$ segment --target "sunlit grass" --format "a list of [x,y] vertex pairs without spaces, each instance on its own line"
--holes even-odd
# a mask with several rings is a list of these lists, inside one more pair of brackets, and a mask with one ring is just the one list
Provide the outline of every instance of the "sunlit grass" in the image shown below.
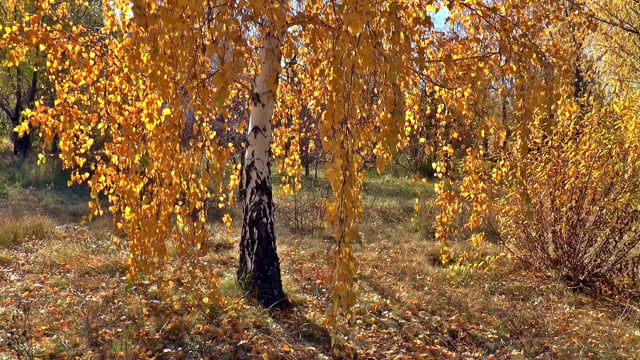
[[25,216],[5,215],[0,214],[0,248],[11,248],[19,246],[28,241],[33,240],[43,240],[50,235],[53,226],[51,220],[45,217],[38,215]]

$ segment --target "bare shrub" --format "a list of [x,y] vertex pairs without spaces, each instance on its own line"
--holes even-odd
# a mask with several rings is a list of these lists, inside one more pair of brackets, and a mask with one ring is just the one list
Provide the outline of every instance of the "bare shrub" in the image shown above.
[[503,201],[516,206],[506,206],[500,217],[506,244],[525,263],[545,273],[559,277],[571,286],[582,288],[602,286],[612,289],[626,288],[638,283],[638,273],[640,265],[640,213],[637,208],[640,197],[640,166],[638,162],[639,150],[636,137],[617,122],[615,115],[609,115],[613,124],[601,123],[602,119],[580,118],[578,114],[570,118],[571,126],[563,126],[536,150],[532,151],[521,165],[519,183],[515,182]]
[[310,234],[322,229],[324,224],[325,212],[325,204],[329,194],[327,185],[322,182],[316,183],[313,179],[304,184],[302,190],[295,192],[292,196],[288,196],[280,200],[276,205],[277,216],[282,223],[285,224],[290,232],[300,234]]

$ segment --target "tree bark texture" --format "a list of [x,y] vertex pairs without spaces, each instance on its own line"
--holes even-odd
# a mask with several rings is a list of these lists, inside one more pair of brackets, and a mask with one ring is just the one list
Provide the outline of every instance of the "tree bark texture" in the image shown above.
[[237,275],[239,284],[248,296],[255,299],[263,306],[270,308],[284,308],[289,304],[282,288],[279,260],[276,249],[276,239],[274,227],[274,208],[270,175],[270,145],[272,134],[271,122],[275,106],[277,82],[281,59],[280,38],[276,35],[267,32],[263,39],[263,46],[260,56],[260,72],[256,77],[247,137],[247,144],[243,169],[243,184],[244,194],[243,221],[240,245],[239,269]]

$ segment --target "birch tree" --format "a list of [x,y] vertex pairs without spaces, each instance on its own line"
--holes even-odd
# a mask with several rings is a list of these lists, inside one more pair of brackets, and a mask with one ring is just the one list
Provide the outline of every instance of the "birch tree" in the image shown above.
[[[299,145],[284,152],[286,131],[272,139],[272,127],[292,108],[318,119],[322,146],[329,154],[326,173],[335,195],[327,204],[327,221],[335,236],[334,249],[328,259],[331,264],[335,314],[356,300],[352,284],[357,268],[350,244],[359,237],[360,191],[364,176],[359,170],[365,158],[375,154],[381,171],[403,141],[402,133],[415,116],[406,115],[419,109],[418,70],[411,65],[414,49],[429,47],[427,33],[433,24],[421,1],[378,3],[358,1],[320,3],[303,1],[161,2],[150,0],[104,2],[104,26],[99,34],[92,33],[68,17],[70,2],[43,1],[26,22],[29,26],[8,27],[2,41],[21,62],[20,50],[32,43],[47,48],[47,71],[58,96],[51,108],[38,100],[27,115],[48,143],[59,133],[62,165],[74,169],[71,182],[89,184],[94,200],[89,204],[95,216],[103,213],[100,197],[105,196],[130,249],[130,277],[159,270],[167,259],[169,245],[185,258],[185,266],[192,269],[193,281],[208,277],[208,270],[198,265],[198,257],[206,252],[205,202],[215,201],[221,208],[233,204],[232,193],[242,179],[245,195],[238,278],[245,291],[265,306],[284,306],[288,303],[282,289],[276,248],[270,175],[272,154],[284,163],[285,189],[298,188],[301,171]],[[251,103],[250,119],[246,127],[247,147],[242,178],[238,168],[227,164],[237,149],[220,141],[233,115],[229,110],[240,98]],[[296,58],[296,79],[304,94],[287,92],[287,85],[279,83],[282,62]],[[216,297],[215,284],[211,284],[211,293],[201,295],[207,299]],[[96,138],[106,139],[102,148],[96,148]],[[189,146],[181,146],[188,132]]]
[[265,307],[282,307],[288,304],[282,288],[279,260],[276,250],[276,241],[274,225],[274,211],[271,181],[271,158],[272,118],[276,104],[277,80],[280,73],[282,30],[274,33],[267,32],[262,37],[262,47],[259,57],[259,71],[256,77],[253,93],[251,97],[252,105],[247,137],[247,146],[243,172],[244,205],[242,230],[240,246],[240,260],[238,272],[238,279],[243,289],[254,293],[253,295]]
[[[438,209],[436,236],[443,244],[443,262],[469,259],[449,252],[448,239],[469,231],[471,242],[479,248],[483,238],[481,224],[496,203],[505,219],[521,219],[522,223],[504,223],[514,234],[527,223],[527,207],[541,182],[551,169],[538,155],[549,149],[547,138],[561,139],[578,119],[590,119],[598,131],[607,128],[580,109],[586,95],[576,89],[576,70],[589,46],[575,46],[579,28],[580,41],[588,41],[593,30],[581,2],[533,1],[443,1],[427,0],[387,1],[195,1],[113,0],[103,2],[104,27],[96,34],[69,17],[70,6],[88,6],[81,1],[42,1],[24,21],[3,25],[1,45],[17,65],[25,61],[26,47],[46,48],[47,75],[57,94],[52,107],[37,100],[19,129],[23,134],[33,125],[48,143],[59,135],[62,165],[73,170],[71,183],[88,183],[93,199],[90,206],[95,216],[103,213],[101,197],[105,198],[130,251],[130,277],[161,272],[174,249],[189,275],[181,283],[208,289],[201,294],[203,302],[218,298],[216,276],[198,260],[207,250],[206,203],[224,208],[234,204],[233,191],[242,185],[244,196],[238,280],[248,295],[266,307],[285,307],[288,303],[281,284],[270,176],[272,158],[277,160],[285,191],[299,190],[302,171],[300,123],[290,118],[302,114],[318,120],[319,137],[326,159],[325,175],[334,195],[326,203],[326,222],[335,239],[328,257],[334,314],[340,314],[358,299],[353,282],[358,265],[350,245],[360,237],[361,189],[366,173],[361,171],[365,159],[375,159],[377,171],[382,172],[398,150],[415,143],[414,134],[425,133],[421,119],[429,118],[437,144],[416,143],[435,149],[433,167],[440,181],[436,186]],[[243,170],[229,160],[242,149],[223,140],[230,131],[242,131],[247,138]],[[631,102],[616,100],[619,93],[593,101],[592,113]],[[250,104],[249,119],[235,129],[238,105]],[[444,32],[435,32],[432,15],[448,13]],[[478,111],[490,103],[502,104],[496,111]],[[621,118],[608,118],[617,126],[625,122]],[[585,158],[576,157],[575,164],[585,164]],[[223,218],[230,228],[231,217]]]

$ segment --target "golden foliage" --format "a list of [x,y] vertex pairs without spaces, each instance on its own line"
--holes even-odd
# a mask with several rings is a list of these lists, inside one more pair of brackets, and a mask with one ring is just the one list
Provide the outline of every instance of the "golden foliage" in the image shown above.
[[[459,257],[449,252],[448,240],[468,235],[475,246],[479,246],[484,233],[483,224],[493,211],[499,211],[498,222],[502,239],[517,255],[541,270],[558,275],[573,284],[592,285],[598,283],[617,286],[636,277],[637,273],[637,192],[636,137],[638,122],[636,101],[638,88],[629,81],[629,69],[618,74],[610,46],[603,47],[601,41],[608,38],[597,17],[582,3],[539,2],[535,3],[503,1],[490,4],[454,2],[449,8],[455,31],[461,38],[443,44],[464,70],[445,74],[446,86],[434,90],[440,104],[437,114],[439,159],[434,165],[442,182],[436,187],[441,214],[437,218],[436,236],[443,242],[443,263]],[[470,62],[455,51],[467,52],[474,47],[478,55]]]
[[[19,22],[3,25],[1,45],[7,51],[5,66],[16,66],[34,49],[46,55],[47,70],[56,95],[52,105],[40,100],[27,115],[48,143],[58,137],[63,165],[74,170],[70,183],[87,183],[91,189],[93,215],[103,214],[101,199],[107,198],[119,230],[126,234],[132,275],[160,270],[173,251],[185,257],[184,268],[194,268],[190,284],[212,275],[198,265],[197,256],[206,253],[205,208],[209,201],[223,208],[233,203],[233,191],[239,184],[238,167],[228,162],[239,149],[223,137],[230,132],[245,133],[240,107],[252,98],[250,80],[258,70],[259,34],[282,34],[283,78],[277,89],[269,89],[278,103],[272,123],[277,125],[272,149],[288,191],[299,191],[301,170],[300,150],[306,137],[320,138],[327,159],[326,176],[334,195],[327,203],[326,220],[336,242],[330,256],[334,314],[341,315],[357,300],[353,280],[358,268],[351,246],[360,237],[361,191],[365,173],[361,170],[366,159],[375,158],[377,170],[382,173],[397,151],[409,145],[414,134],[424,134],[426,118],[435,126],[436,144],[418,143],[435,148],[439,215],[435,235],[444,244],[443,262],[453,259],[447,241],[467,230],[475,246],[481,246],[483,218],[497,202],[510,217],[504,226],[513,236],[529,224],[529,206],[554,194],[543,189],[550,175],[564,165],[572,172],[562,187],[585,186],[589,201],[603,200],[604,213],[621,205],[596,190],[604,180],[623,180],[636,175],[611,168],[633,153],[637,120],[630,105],[636,90],[616,82],[598,83],[598,67],[585,60],[587,54],[597,55],[593,34],[597,27],[581,2],[503,0],[499,1],[408,1],[374,2],[358,0],[328,2],[243,0],[230,3],[181,1],[121,0],[103,2],[104,26],[98,30],[85,28],[68,17],[70,2],[46,0]],[[446,31],[435,31],[432,16],[441,11],[448,15]],[[569,197],[557,210],[569,217],[572,201]],[[623,188],[621,196],[631,204],[636,198],[630,188]],[[303,113],[316,122],[313,126],[303,126]],[[596,181],[583,182],[583,176],[592,176]]]
[[322,149],[329,154],[326,175],[334,194],[327,206],[327,223],[333,230],[336,243],[331,257],[335,314],[353,304],[356,298],[352,284],[357,268],[350,244],[359,238],[360,192],[364,176],[360,170],[365,158],[375,155],[381,172],[414,127],[420,107],[420,77],[413,66],[405,66],[413,61],[415,43],[426,46],[423,35],[433,24],[419,1],[383,3],[356,1],[334,4],[249,1],[215,4],[178,1],[167,4],[144,0],[103,2],[104,27],[96,31],[75,23],[67,16],[70,3],[47,0],[3,37],[2,44],[9,52],[7,67],[19,62],[30,48],[45,50],[48,74],[57,94],[52,105],[39,101],[27,116],[48,143],[58,138],[64,167],[74,169],[70,183],[88,183],[94,200],[90,206],[95,216],[104,213],[101,200],[105,197],[130,250],[131,275],[159,270],[172,251],[189,256],[187,267],[206,251],[205,204],[211,200],[223,208],[233,202],[232,190],[239,184],[238,169],[227,165],[237,148],[220,140],[223,134],[238,124],[234,107],[252,98],[246,81],[257,74],[258,27],[271,26],[259,32],[284,32],[283,61],[294,64],[286,69],[289,82],[281,82],[274,124],[282,124],[272,147],[275,157],[282,159],[280,170],[292,179],[293,189],[299,189],[301,125],[297,119],[303,110],[318,122],[315,135],[322,139]]

